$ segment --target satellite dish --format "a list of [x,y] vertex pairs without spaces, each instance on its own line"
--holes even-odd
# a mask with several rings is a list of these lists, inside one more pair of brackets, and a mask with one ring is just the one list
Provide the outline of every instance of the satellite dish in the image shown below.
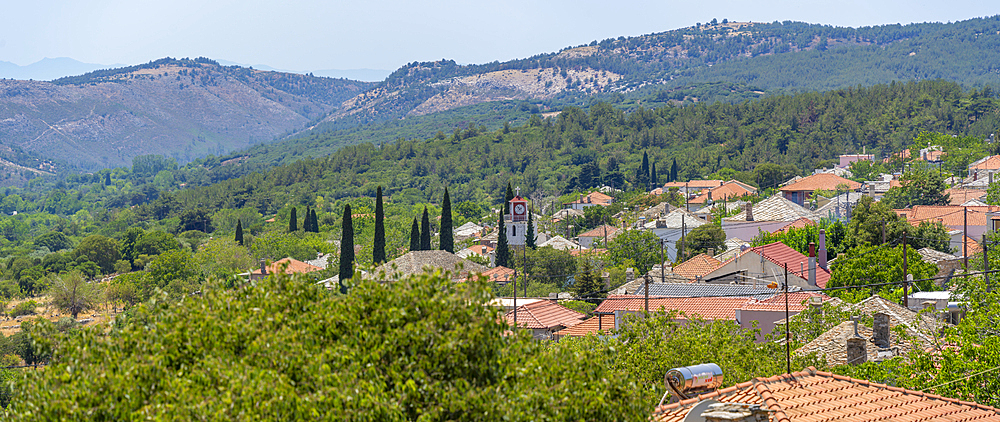
[[684,422],[705,422],[705,419],[701,415],[708,410],[708,407],[719,402],[715,400],[711,399],[707,399],[700,402],[692,408],[683,421]]

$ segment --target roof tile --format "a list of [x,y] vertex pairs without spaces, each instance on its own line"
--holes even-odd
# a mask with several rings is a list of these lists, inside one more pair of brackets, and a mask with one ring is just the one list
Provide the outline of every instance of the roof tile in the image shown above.
[[839,185],[847,185],[849,190],[857,190],[862,188],[862,184],[836,175],[831,173],[818,173],[803,178],[780,189],[783,192],[787,192],[806,191],[811,193],[816,190],[824,190],[835,191]]
[[[580,323],[585,315],[579,312],[566,308],[551,300],[544,300],[520,306],[516,309],[518,326],[533,329],[546,329],[561,326],[566,327],[570,327]],[[514,317],[515,309],[504,314],[504,318],[508,325],[514,325]]]

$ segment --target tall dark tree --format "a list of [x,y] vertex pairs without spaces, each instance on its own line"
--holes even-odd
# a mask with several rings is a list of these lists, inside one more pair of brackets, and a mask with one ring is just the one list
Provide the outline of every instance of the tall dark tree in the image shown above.
[[342,223],[342,232],[339,273],[340,285],[341,293],[347,293],[346,280],[353,278],[354,272],[353,266],[355,261],[354,248],[354,231],[352,219],[351,206],[345,205]]
[[527,248],[536,249],[535,238],[535,230],[533,222],[533,212],[529,211],[528,216],[528,220],[525,245]]
[[384,215],[382,192],[382,187],[378,185],[377,189],[375,213],[375,229],[373,247],[373,262],[376,264],[386,262],[385,245],[385,238]]
[[104,183],[106,186],[111,184],[112,183],[110,173],[106,173],[105,176]]
[[501,214],[498,223],[498,231],[499,229],[497,247],[495,251],[495,264],[498,266],[510,267],[510,254],[506,232],[506,227],[504,221],[503,214]]
[[410,240],[410,244],[409,251],[420,251],[420,230],[417,219],[414,217],[411,228]]
[[290,212],[289,223],[289,227],[288,231],[290,232],[294,232],[298,230],[297,214],[296,207],[293,207]]
[[425,206],[422,216],[421,221],[420,244],[420,250],[431,250],[431,231],[429,217],[427,207]]
[[241,220],[238,220],[238,222],[235,231],[235,241],[240,245],[244,245],[243,230]]
[[303,220],[302,228],[304,232],[312,232],[311,208],[307,206]]
[[670,168],[670,182],[674,182],[678,181],[678,166],[677,162],[676,157],[675,157]]
[[644,151],[642,161],[640,167],[637,172],[637,183],[639,187],[644,190],[648,190],[649,184],[649,163],[648,154]]
[[319,231],[318,217],[315,209],[314,208],[311,212],[311,220],[312,230],[314,233],[318,233]]
[[442,207],[440,235],[440,249],[454,254],[453,217],[452,219],[451,203],[448,188],[445,188],[444,197],[442,201]]
[[651,186],[658,186],[659,184],[658,180],[658,176],[655,162],[651,162],[651,167],[650,182]]

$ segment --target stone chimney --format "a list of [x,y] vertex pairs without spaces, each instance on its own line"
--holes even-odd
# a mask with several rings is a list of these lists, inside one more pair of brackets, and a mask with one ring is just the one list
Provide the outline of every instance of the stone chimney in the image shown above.
[[858,333],[858,325],[859,317],[852,317],[854,324],[854,335],[847,339],[846,352],[847,363],[851,365],[859,365],[867,361],[867,352],[866,347],[867,341]]
[[266,260],[261,258],[260,263],[261,274],[264,276],[268,275],[266,264]]
[[882,313],[881,312],[874,315],[873,332],[874,332],[872,340],[875,345],[881,349],[885,349],[890,347],[890,318],[888,314]]
[[580,204],[585,203],[585,194],[581,193],[580,196],[580,201],[578,202],[582,203]]
[[635,280],[635,269],[630,267],[626,269],[625,274],[626,280],[626,284]]
[[819,267],[825,270],[829,270],[828,266],[825,233],[825,229],[820,229],[818,236],[818,254],[817,259]]
[[753,205],[750,201],[745,205],[746,213],[746,221],[754,221],[753,215],[752,211]]
[[814,286],[818,285],[816,283],[816,247],[815,243],[811,242],[809,244],[808,274],[808,281],[810,285]]
[[726,403],[716,403],[709,406],[707,410],[699,416],[706,422],[765,422],[769,421],[769,415],[770,411],[758,404]]
[[707,255],[712,256],[716,255],[715,254],[715,249],[713,248],[708,248],[707,251]]
[[707,192],[707,201],[711,202],[713,199],[712,192],[713,191],[709,190]]

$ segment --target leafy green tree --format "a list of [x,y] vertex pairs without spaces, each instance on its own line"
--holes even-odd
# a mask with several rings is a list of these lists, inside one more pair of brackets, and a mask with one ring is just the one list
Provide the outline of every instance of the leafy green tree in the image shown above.
[[135,245],[135,253],[141,255],[158,255],[168,250],[177,249],[181,246],[173,235],[159,230],[154,230],[145,233],[140,236]]
[[35,245],[41,247],[47,247],[50,251],[54,252],[66,249],[70,249],[73,245],[71,240],[66,235],[61,232],[53,231],[37,236],[34,241]]
[[949,195],[944,191],[949,187],[945,182],[945,177],[941,172],[925,168],[915,167],[904,173],[900,180],[901,186],[890,188],[883,198],[892,208],[909,208],[916,205],[946,205],[950,203]]
[[414,217],[411,227],[410,234],[410,245],[409,249],[412,253],[412,251],[417,251],[421,250],[420,245],[420,229],[416,218]]
[[678,177],[678,169],[677,160],[675,156],[671,165],[670,170],[670,174],[668,182],[676,182]]
[[656,168],[656,166],[655,162],[651,162],[650,179],[650,185],[655,187],[659,185],[659,180]]
[[685,253],[691,256],[707,252],[710,248],[718,253],[724,251],[726,238],[725,233],[720,226],[712,224],[705,224],[692,230],[684,237],[680,239]]
[[342,221],[342,231],[339,276],[341,293],[347,294],[347,287],[346,282],[354,277],[354,263],[355,259],[354,242],[354,227],[352,219],[351,207],[348,203],[344,209],[344,213]]
[[298,230],[297,212],[296,207],[292,207],[290,211],[289,218],[289,229],[288,227],[289,234]]
[[509,203],[514,197],[513,189],[510,182],[508,182],[505,194],[505,198],[503,204],[501,204],[501,215],[505,215],[509,212],[508,207],[509,207]]
[[[901,283],[905,278],[902,267],[903,259],[903,245],[891,248],[875,246],[863,246],[854,248],[848,251],[846,255],[836,260],[831,268],[832,272],[830,281],[826,284],[828,288],[885,283]],[[924,262],[914,248],[907,246],[907,273],[912,275],[915,280],[925,279],[935,276],[938,269],[936,265]],[[863,288],[859,290],[864,297],[873,292],[884,292],[895,298],[900,298],[902,293],[902,284],[892,286],[873,288]],[[932,281],[919,281],[913,285],[921,291],[929,291],[936,290]],[[845,295],[846,290],[834,290],[830,294],[836,296]]]
[[908,230],[908,224],[883,201],[875,202],[870,196],[863,196],[852,210],[852,217],[848,225],[848,233],[854,245],[881,245],[883,237],[883,225],[886,242],[901,240],[902,234]]
[[74,257],[78,259],[82,257],[88,260],[95,262],[100,268],[103,273],[107,274],[114,271],[114,263],[119,260],[121,256],[119,251],[118,244],[115,240],[107,237],[95,234],[84,238],[76,247],[73,252]]
[[832,260],[852,246],[849,241],[847,226],[842,222],[823,219],[815,225],[808,225],[798,228],[791,228],[783,232],[762,232],[751,242],[751,246],[759,246],[777,242],[781,242],[801,253],[808,254],[808,243],[814,243],[818,247],[819,229],[825,230],[827,254],[827,259]]
[[576,274],[579,263],[575,257],[568,251],[555,249],[550,246],[533,249],[526,249],[523,254],[515,254],[512,258],[513,263],[527,275],[527,280],[534,283],[552,283],[558,288],[567,287],[567,281]]
[[96,283],[88,283],[79,272],[72,272],[61,275],[57,275],[51,276],[49,292],[53,305],[70,313],[75,320],[78,317],[79,313],[92,308],[99,302],[103,295],[103,293]]
[[454,254],[453,215],[452,217],[451,203],[448,188],[445,188],[444,196],[442,202],[440,238],[440,249]]
[[238,219],[237,224],[235,231],[235,236],[234,240],[240,245],[242,246],[244,241],[244,238],[242,224],[240,220],[239,221]]
[[131,263],[137,258],[139,254],[136,250],[136,244],[145,232],[141,227],[129,227],[125,232],[120,243],[120,250],[121,258]]
[[425,205],[421,219],[420,246],[420,250],[431,250],[431,230],[429,216],[427,207]]
[[510,259],[510,252],[505,228],[506,228],[502,212],[498,221],[498,238],[497,247],[494,252],[495,254],[495,258],[494,262],[496,266],[510,267],[511,264]]
[[628,230],[621,233],[607,244],[608,255],[613,266],[635,267],[638,274],[644,274],[650,270],[652,266],[660,263],[661,251],[660,239],[653,232],[636,230]]
[[214,229],[212,222],[210,213],[204,208],[198,208],[185,211],[180,216],[180,221],[178,233],[191,230],[198,230],[207,233],[211,233]]
[[386,262],[386,254],[385,249],[386,245],[385,234],[385,225],[384,220],[385,218],[383,204],[382,187],[378,185],[376,197],[375,218],[375,228],[373,246],[373,262],[377,265]]

